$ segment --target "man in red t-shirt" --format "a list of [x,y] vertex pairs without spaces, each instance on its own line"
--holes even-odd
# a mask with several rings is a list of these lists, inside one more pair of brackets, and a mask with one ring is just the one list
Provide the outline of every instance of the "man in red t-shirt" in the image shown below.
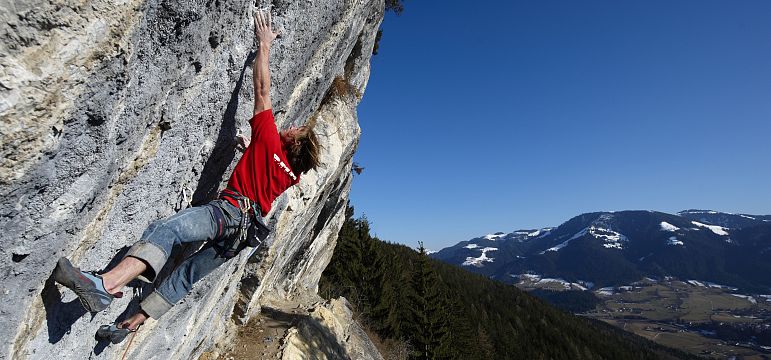
[[152,223],[116,267],[101,275],[76,268],[63,256],[54,271],[55,280],[75,292],[86,309],[93,313],[104,310],[115,297],[120,297],[122,287],[135,278],[152,282],[164,266],[173,246],[188,242],[207,241],[200,250],[185,260],[150,294],[140,304],[141,309],[123,322],[101,326],[96,335],[117,344],[149,317],[159,318],[187,294],[195,283],[249,245],[253,246],[260,241],[252,241],[254,232],[260,234],[262,241],[269,231],[261,218],[268,214],[275,198],[300,181],[300,175],[319,166],[318,141],[311,124],[278,132],[273,116],[270,95],[269,57],[271,43],[278,35],[271,30],[270,13],[257,10],[254,17],[255,33],[259,46],[253,67],[255,98],[253,117],[250,121],[251,141],[243,137],[239,139],[245,150],[220,198],[205,205],[186,209],[168,218]]

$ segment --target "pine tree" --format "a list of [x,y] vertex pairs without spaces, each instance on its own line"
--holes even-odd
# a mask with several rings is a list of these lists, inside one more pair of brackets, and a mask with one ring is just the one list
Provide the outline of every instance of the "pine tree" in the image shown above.
[[422,241],[419,245],[419,256],[413,267],[411,285],[413,292],[410,300],[411,318],[410,329],[414,348],[413,353],[413,359],[431,359],[446,358],[450,355],[448,350],[449,330],[447,307],[442,284],[432,267],[431,262],[426,253]]
[[494,359],[495,350],[492,342],[487,332],[480,324],[478,327],[478,336],[477,334],[478,348],[481,350],[480,353],[483,359]]
[[370,317],[373,310],[382,296],[384,278],[385,274],[385,269],[383,257],[378,250],[378,240],[373,238],[367,233],[362,246],[363,253],[362,259],[365,270],[363,276],[362,291],[364,296],[367,300],[367,305],[365,309],[366,315]]
[[[410,313],[409,305],[410,303],[411,292],[409,272],[404,270],[391,273],[384,277],[384,281],[382,289],[382,294],[377,305],[373,309],[372,316],[375,321],[380,324],[379,330],[383,336],[390,338],[404,340],[408,338],[409,331]],[[395,269],[400,269],[392,264],[388,268]]]
[[346,218],[340,231],[338,237],[335,252],[331,260],[324,273],[327,279],[326,283],[324,287],[335,296],[344,296],[355,304],[358,297],[357,286],[359,282],[356,277],[363,271],[361,246],[358,237],[357,222],[352,218],[354,211],[353,207],[347,205],[346,212]]
[[412,292],[409,298],[409,304],[410,316],[408,326],[409,332],[409,336],[413,345],[412,359],[431,359],[430,354],[430,341],[428,311],[428,306],[426,296],[428,284],[426,267],[421,265],[424,253],[425,253],[421,243],[420,246],[420,256],[416,262],[412,264],[412,275],[410,285]]
[[450,358],[470,360],[479,358],[479,350],[475,341],[476,335],[470,317],[466,316],[460,301],[457,297],[452,298],[446,293],[445,302],[449,307],[448,316],[448,327],[449,331],[447,341],[442,345],[438,351],[438,358]]

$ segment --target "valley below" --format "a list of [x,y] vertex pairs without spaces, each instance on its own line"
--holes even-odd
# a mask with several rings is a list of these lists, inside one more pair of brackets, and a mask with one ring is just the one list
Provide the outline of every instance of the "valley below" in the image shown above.
[[598,299],[595,307],[577,314],[605,322],[664,345],[702,356],[718,358],[761,359],[771,359],[771,295],[747,295],[737,293],[735,288],[696,280],[680,280],[670,277],[660,280],[647,278],[627,286],[586,289],[585,284],[571,283],[558,279],[541,278],[535,275],[521,276],[516,286],[527,291],[544,293],[561,292],[563,299],[573,297],[585,297],[588,291]]

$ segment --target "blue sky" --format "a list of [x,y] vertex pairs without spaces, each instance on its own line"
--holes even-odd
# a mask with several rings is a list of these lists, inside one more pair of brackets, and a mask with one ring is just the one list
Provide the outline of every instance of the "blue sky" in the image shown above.
[[641,209],[674,212],[690,208],[705,208],[731,212],[771,214],[771,1],[613,1],[449,1],[407,0],[402,16],[386,15],[379,54],[373,57],[371,77],[358,113],[363,135],[355,158],[366,170],[354,180],[351,199],[357,215],[366,214],[378,238],[415,247],[419,240],[434,250],[487,233],[557,225],[578,214],[591,211]]

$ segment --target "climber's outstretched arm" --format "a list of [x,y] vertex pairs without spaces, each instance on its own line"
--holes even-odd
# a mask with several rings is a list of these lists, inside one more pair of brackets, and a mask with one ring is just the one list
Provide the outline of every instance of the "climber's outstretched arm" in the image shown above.
[[270,11],[264,11],[257,9],[254,16],[255,35],[259,43],[259,48],[253,64],[253,75],[255,99],[254,106],[254,114],[272,108],[270,96],[270,78],[269,61],[270,49],[272,42],[278,35],[273,31],[271,25],[271,18]]

